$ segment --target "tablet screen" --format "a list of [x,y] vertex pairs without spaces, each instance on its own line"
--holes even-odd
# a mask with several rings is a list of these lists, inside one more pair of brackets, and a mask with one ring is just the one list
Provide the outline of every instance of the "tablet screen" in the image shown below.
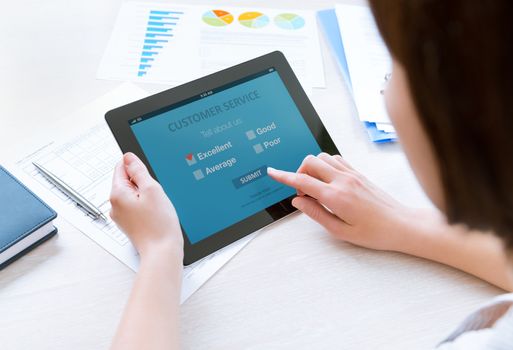
[[273,67],[264,71],[169,106],[162,110],[130,120],[129,124],[156,177],[175,206],[184,231],[191,244],[197,243],[295,194],[295,190],[276,182],[266,175],[267,166],[295,172],[306,155],[320,153],[321,149],[289,93],[279,74]]

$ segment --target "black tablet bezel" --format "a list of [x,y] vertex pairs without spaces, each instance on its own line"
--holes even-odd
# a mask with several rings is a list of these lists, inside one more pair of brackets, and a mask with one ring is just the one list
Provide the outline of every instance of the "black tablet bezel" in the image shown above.
[[[138,156],[147,165],[152,177],[157,178],[129,125],[129,121],[141,116],[152,114],[192,97],[198,96],[265,70],[273,68],[277,71],[305,121],[323,152],[331,154],[339,154],[338,150],[323,124],[282,52],[276,51],[218,72],[134,102],[107,112],[105,118],[113,134],[123,153],[132,152]],[[184,239],[184,264],[188,265],[278,220],[295,211],[291,204],[292,196],[270,207],[194,244],[191,243],[182,228]]]

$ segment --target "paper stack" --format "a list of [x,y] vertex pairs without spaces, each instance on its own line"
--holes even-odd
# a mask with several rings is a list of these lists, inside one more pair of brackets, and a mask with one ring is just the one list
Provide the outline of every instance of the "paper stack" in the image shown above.
[[397,137],[395,130],[388,117],[384,103],[383,92],[386,83],[390,76],[392,63],[390,55],[378,31],[371,12],[369,8],[364,6],[344,5],[336,5],[336,8],[318,12],[318,16],[333,52],[340,66],[343,75],[353,95],[360,119],[363,123],[372,142],[391,142],[396,141]]

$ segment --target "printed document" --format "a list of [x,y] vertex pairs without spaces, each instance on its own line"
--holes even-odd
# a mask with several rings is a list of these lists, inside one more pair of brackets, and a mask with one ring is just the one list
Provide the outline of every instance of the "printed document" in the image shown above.
[[178,5],[166,3],[128,2],[123,5],[120,11],[98,72],[97,78],[104,79],[177,85],[274,51],[279,50],[284,53],[302,84],[307,90],[313,87],[325,87],[324,69],[319,40],[316,15],[313,11],[221,6],[217,4],[208,6]]
[[390,125],[390,121],[385,107],[383,91],[390,76],[392,64],[390,55],[380,35],[369,7],[353,5],[336,5],[336,13],[346,56],[352,86],[353,94],[360,120],[377,123],[378,129],[388,132],[393,132],[394,128]]

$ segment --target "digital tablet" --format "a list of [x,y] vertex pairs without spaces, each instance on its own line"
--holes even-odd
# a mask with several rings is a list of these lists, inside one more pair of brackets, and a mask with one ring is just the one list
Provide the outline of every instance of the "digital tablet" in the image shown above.
[[188,265],[245,236],[294,212],[291,202],[296,193],[294,189],[281,184],[267,176],[267,166],[295,172],[306,156],[323,152],[338,154],[337,149],[281,51],[266,55],[110,111],[106,115],[106,120],[122,151],[134,153],[140,157],[174,204],[181,224],[185,243],[184,264]]

